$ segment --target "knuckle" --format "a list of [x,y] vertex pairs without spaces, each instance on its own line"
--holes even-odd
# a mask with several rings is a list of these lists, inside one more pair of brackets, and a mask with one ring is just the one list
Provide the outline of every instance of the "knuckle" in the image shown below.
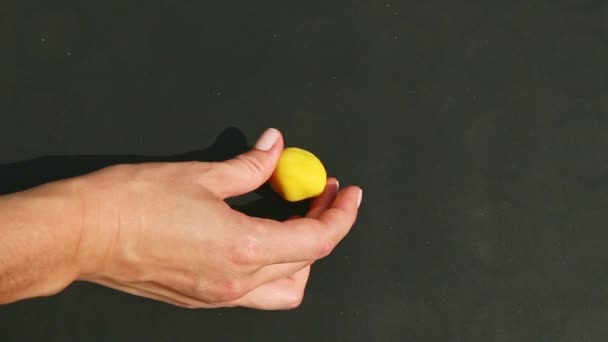
[[231,302],[236,300],[242,297],[246,294],[245,289],[244,283],[236,280],[230,279],[218,282],[213,288],[212,294],[210,300],[210,302],[214,303]]
[[233,263],[240,266],[251,266],[259,264],[262,260],[262,255],[263,253],[260,241],[252,236],[244,236],[237,239],[232,245],[229,254]]
[[287,299],[285,304],[285,308],[288,309],[295,309],[299,307],[302,303],[303,301],[304,295],[303,291],[299,290],[301,291],[294,291]]
[[236,157],[236,159],[244,165],[246,169],[252,173],[253,174],[257,174],[264,173],[265,168],[263,164],[257,159],[251,156],[246,154],[243,154]]
[[196,282],[191,286],[190,290],[190,294],[196,298],[202,300],[207,300],[210,295],[213,295],[213,292],[205,282]]
[[324,258],[330,255],[334,248],[335,247],[333,242],[331,241],[327,241],[325,242],[320,244],[318,248],[318,252],[317,254],[319,258]]

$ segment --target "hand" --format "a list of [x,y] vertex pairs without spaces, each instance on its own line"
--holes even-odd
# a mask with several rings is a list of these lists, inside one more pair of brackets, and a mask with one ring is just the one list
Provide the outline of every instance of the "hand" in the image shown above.
[[337,179],[330,178],[324,193],[313,201],[308,215],[283,222],[247,216],[230,208],[223,200],[255,190],[266,182],[272,173],[283,148],[283,138],[277,130],[271,129],[266,131],[252,150],[228,161],[209,163],[194,162],[178,163],[162,163],[114,166],[83,177],[79,180],[83,195],[83,228],[78,250],[80,280],[90,281],[126,292],[190,308],[206,308],[240,306],[271,310],[295,308],[301,303],[311,264],[329,254],[354,225],[361,196],[361,189],[353,186],[338,191]]

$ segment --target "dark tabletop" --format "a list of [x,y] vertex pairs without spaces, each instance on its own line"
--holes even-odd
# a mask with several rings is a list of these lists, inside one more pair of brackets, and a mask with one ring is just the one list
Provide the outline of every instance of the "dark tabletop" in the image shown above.
[[[416,1],[277,1],[142,1],[128,0],[0,1],[0,191],[6,193],[118,163],[154,160],[221,160],[246,149],[266,126],[282,129],[287,145],[306,148],[316,153],[342,184],[360,184],[365,193],[359,218],[351,233],[330,257],[314,265],[303,306],[291,312],[264,312],[244,309],[186,310],[82,282],[74,284],[57,296],[28,300],[0,308],[0,341],[463,341],[604,341],[608,335],[608,219],[608,3],[599,0],[479,1],[420,0]],[[281,215],[294,208],[261,199],[260,214]]]

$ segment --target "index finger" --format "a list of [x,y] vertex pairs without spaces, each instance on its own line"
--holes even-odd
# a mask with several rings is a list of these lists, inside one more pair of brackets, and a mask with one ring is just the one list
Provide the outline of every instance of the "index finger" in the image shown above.
[[360,188],[355,186],[350,186],[340,191],[331,206],[316,218],[308,217],[281,222],[263,219],[259,219],[264,232],[260,241],[264,250],[269,251],[268,263],[288,263],[317,260],[328,255],[335,247],[348,233],[355,222],[362,192]]

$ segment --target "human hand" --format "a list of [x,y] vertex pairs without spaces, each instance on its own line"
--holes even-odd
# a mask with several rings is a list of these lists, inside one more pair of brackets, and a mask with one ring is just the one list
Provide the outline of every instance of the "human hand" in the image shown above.
[[239,306],[271,310],[295,308],[301,303],[312,263],[328,255],[349,231],[355,221],[361,197],[361,189],[352,185],[338,192],[337,179],[330,178],[324,193],[312,201],[307,216],[282,222],[247,216],[229,207],[224,199],[247,193],[263,185],[271,175],[283,148],[283,140],[279,131],[270,128],[258,141],[254,149],[228,161],[214,162],[157,163],[113,166],[79,178],[83,207],[82,231],[78,249],[79,279],[96,283],[129,293],[189,308],[203,308]]

